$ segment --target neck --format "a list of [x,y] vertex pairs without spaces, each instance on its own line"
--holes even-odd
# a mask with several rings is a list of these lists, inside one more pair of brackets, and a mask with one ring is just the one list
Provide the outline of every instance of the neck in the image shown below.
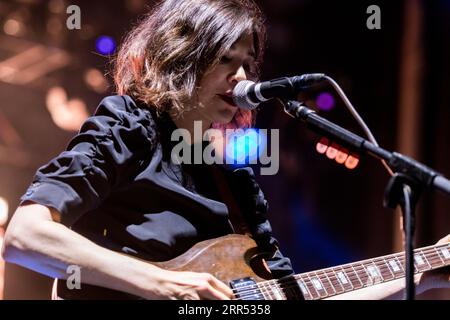
[[[185,129],[190,133],[192,144],[201,143],[205,132],[207,130],[212,126],[212,122],[204,117],[202,115],[198,110],[198,108],[192,109],[188,111],[184,112],[179,116],[170,115],[172,120],[176,125],[180,129]],[[195,132],[195,121],[200,122],[201,124],[201,135],[200,132]]]

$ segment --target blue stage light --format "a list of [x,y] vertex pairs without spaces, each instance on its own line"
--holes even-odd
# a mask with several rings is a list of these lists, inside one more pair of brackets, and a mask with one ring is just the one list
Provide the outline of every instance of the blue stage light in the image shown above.
[[232,134],[228,137],[228,141],[226,147],[226,163],[229,164],[239,165],[256,164],[259,156],[265,149],[267,140],[265,135],[257,129],[248,129],[246,130],[240,130]]
[[101,36],[97,38],[96,43],[96,49],[98,53],[106,55],[109,55],[115,52],[116,46],[115,40],[112,37],[108,36]]

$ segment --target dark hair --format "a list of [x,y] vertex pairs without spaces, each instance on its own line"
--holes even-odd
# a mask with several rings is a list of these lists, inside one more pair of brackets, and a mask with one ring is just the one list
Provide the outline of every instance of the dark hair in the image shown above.
[[[194,95],[203,75],[219,63],[220,59],[241,36],[249,34],[253,35],[256,58],[256,74],[259,74],[259,66],[262,61],[265,37],[265,31],[262,13],[252,0],[167,0],[159,3],[136,25],[126,37],[115,60],[114,80],[118,94],[127,94],[149,106],[156,108],[158,112],[169,111],[181,114],[186,108],[186,104]],[[231,124],[235,127],[247,127],[252,125],[254,115],[249,111],[238,110]]]

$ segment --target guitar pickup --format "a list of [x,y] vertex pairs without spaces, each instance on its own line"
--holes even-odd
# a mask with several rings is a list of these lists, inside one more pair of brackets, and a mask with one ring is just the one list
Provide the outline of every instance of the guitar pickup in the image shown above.
[[257,285],[255,280],[249,277],[246,278],[244,278],[230,281],[230,286],[235,293],[235,297],[241,300],[266,300],[263,294]]

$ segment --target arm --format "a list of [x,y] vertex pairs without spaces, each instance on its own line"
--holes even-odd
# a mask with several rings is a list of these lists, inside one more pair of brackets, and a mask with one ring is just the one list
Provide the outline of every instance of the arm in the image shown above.
[[231,289],[215,278],[208,274],[187,272],[179,272],[164,270],[148,263],[101,247],[59,223],[60,215],[56,210],[37,204],[26,204],[18,208],[13,217],[6,232],[2,253],[7,262],[18,264],[51,277],[66,279],[68,275],[66,271],[69,265],[76,265],[80,267],[82,282],[125,292],[148,299],[226,299],[231,296]]
[[[405,282],[404,278],[403,278],[361,289],[342,294],[325,299],[326,300],[399,300],[403,299],[404,295],[404,286]],[[416,290],[416,294],[420,294],[424,291],[419,283],[420,279],[420,275],[415,275]]]
[[[0,257],[0,300],[3,300],[4,288],[4,272],[5,264],[4,260]],[[0,245],[1,247],[3,243],[4,231],[3,227],[1,224],[0,227]]]
[[21,198],[21,204],[11,221],[6,233],[3,254],[8,262],[15,263],[52,277],[65,278],[69,276],[66,272],[68,266],[77,264],[81,269],[82,283],[106,287],[150,299],[171,299],[224,298],[230,293],[230,289],[210,275],[194,273],[186,273],[163,270],[146,262],[101,247],[68,228],[86,212],[98,207],[110,194],[111,190],[128,181],[135,172],[136,164],[143,159],[150,159],[156,147],[156,126],[149,112],[140,108],[128,96],[111,96],[102,100],[94,115],[86,120],[79,132],[70,142],[67,149],[37,171],[32,184]]
[[[404,298],[405,278],[399,279],[376,285],[329,298],[330,299],[338,299],[342,300],[347,299],[352,300],[356,299],[369,300],[390,299],[399,300]],[[442,268],[415,275],[416,295],[419,295],[428,290],[440,288],[441,289],[450,288],[450,269],[447,267]],[[442,244],[450,242],[450,235],[447,236],[438,241],[437,244]]]

